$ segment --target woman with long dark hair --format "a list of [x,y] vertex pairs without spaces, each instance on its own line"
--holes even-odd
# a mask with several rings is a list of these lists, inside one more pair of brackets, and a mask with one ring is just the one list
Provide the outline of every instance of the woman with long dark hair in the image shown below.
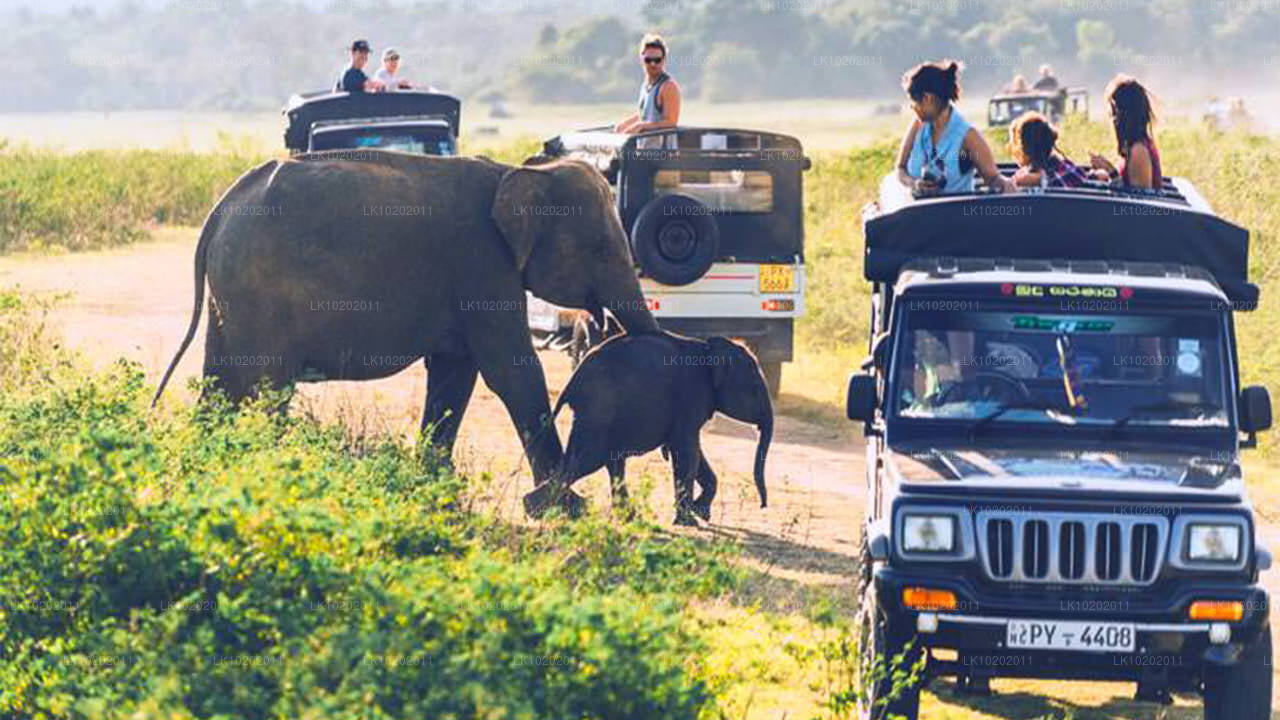
[[1117,75],[1109,84],[1105,93],[1115,133],[1120,160],[1118,168],[1106,158],[1096,153],[1089,154],[1096,179],[1115,182],[1127,188],[1146,189],[1161,189],[1164,185],[1159,153],[1154,136],[1155,116],[1150,95],[1139,81],[1127,75]]
[[1027,112],[1016,119],[1010,126],[1009,133],[1010,139],[1009,146],[1011,154],[1020,166],[1012,179],[1018,187],[1037,187],[1060,188],[1078,187],[1090,179],[1084,169],[1074,164],[1057,148],[1058,132],[1043,114],[1036,112]]
[[953,61],[949,63],[923,63],[908,71],[903,77],[903,87],[910,99],[916,116],[904,136],[898,158],[898,179],[917,194],[973,192],[975,170],[981,174],[990,186],[1001,192],[1014,190],[1012,183],[1000,174],[989,146],[981,134],[964,120],[955,105],[960,95],[959,64]]

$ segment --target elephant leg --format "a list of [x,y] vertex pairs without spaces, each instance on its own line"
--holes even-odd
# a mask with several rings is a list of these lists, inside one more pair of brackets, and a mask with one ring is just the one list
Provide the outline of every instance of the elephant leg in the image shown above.
[[[209,308],[210,319],[207,326],[205,357],[203,371],[204,377],[212,379],[212,389],[221,392],[234,405],[255,395],[263,383],[270,390],[284,390],[294,380],[292,360],[284,352],[267,343],[255,342],[251,334],[237,331],[226,322],[215,322],[215,305],[211,298]],[[286,412],[290,396],[286,395],[275,411]],[[202,392],[201,400],[206,399]]]
[[465,356],[436,354],[424,359],[424,364],[428,367],[426,400],[421,428],[424,435],[428,434],[433,445],[446,459],[450,458],[460,425],[469,403],[477,379],[478,367],[472,358]]
[[675,525],[696,526],[697,522],[692,511],[692,496],[693,482],[699,471],[701,452],[696,435],[671,446],[671,453],[676,513],[674,521]]
[[576,420],[565,447],[562,465],[556,476],[566,487],[606,465],[610,453],[605,438],[594,428],[586,428]]
[[610,478],[611,493],[614,510],[629,519],[635,514],[630,504],[629,494],[625,482],[625,474],[626,456],[622,453],[615,453],[608,462],[607,466]]
[[718,480],[708,463],[704,454],[700,454],[700,462],[696,480],[701,490],[699,496],[693,501],[692,508],[694,513],[704,521],[709,521],[711,503],[717,494]]
[[525,512],[536,518],[544,514],[551,504],[558,504],[571,518],[580,515],[586,502],[570,490],[564,479],[558,476],[563,454],[559,438],[551,417],[545,378],[540,361],[534,352],[527,327],[520,325],[519,345],[477,355],[480,373],[486,384],[503,402],[517,430],[533,473],[536,488],[524,497]]

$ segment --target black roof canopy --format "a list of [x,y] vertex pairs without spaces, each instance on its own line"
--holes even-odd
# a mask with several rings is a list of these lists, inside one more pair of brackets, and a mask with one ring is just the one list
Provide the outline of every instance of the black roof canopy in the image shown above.
[[313,124],[320,121],[407,117],[439,116],[447,121],[454,136],[458,135],[460,123],[460,100],[450,95],[433,92],[407,90],[398,92],[358,93],[324,91],[292,96],[284,111],[287,120],[284,138],[286,148],[292,151],[305,151],[308,146],[308,135]]
[[869,281],[893,282],[905,263],[920,257],[977,258],[1013,258],[1033,260],[1099,260],[1188,265],[1205,269],[1238,307],[1249,308],[1257,301],[1258,289],[1248,281],[1248,231],[1215,215],[1190,184],[1178,179],[1169,179],[1164,193],[1147,195],[1093,189],[1010,193],[1006,194],[971,193],[915,199],[891,176],[884,179],[879,206],[869,207],[864,216],[865,243],[864,274]]

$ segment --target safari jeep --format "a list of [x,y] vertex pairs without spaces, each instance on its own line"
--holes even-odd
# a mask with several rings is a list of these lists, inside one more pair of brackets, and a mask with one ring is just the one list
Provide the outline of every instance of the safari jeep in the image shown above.
[[[982,192],[916,199],[891,176],[864,214],[866,278],[873,284],[869,357],[848,384],[848,416],[865,424],[867,505],[861,558],[859,631],[865,651],[860,666],[864,718],[917,717],[919,690],[934,677],[954,676],[963,692],[988,693],[991,677],[1134,681],[1138,699],[1169,703],[1171,691],[1200,693],[1207,720],[1262,720],[1271,716],[1272,646],[1267,593],[1258,581],[1272,557],[1256,540],[1255,516],[1242,477],[1240,452],[1271,424],[1270,396],[1263,386],[1240,387],[1234,312],[1255,309],[1259,291],[1247,278],[1248,234],[1215,214],[1188,182],[1170,178],[1156,195],[1126,195],[1103,187],[1000,195]],[[914,671],[893,681],[894,669]]]
[[1082,114],[1087,117],[1089,106],[1088,91],[1082,88],[1063,88],[1055,91],[1039,91],[1033,90],[1023,93],[1001,93],[990,98],[988,105],[988,127],[996,127],[1009,125],[1018,117],[1027,112],[1039,112],[1055,124],[1059,123],[1068,115]]
[[294,95],[284,109],[285,122],[284,143],[291,154],[314,151],[340,149],[378,149],[430,155],[456,155],[460,119],[460,103],[457,98],[435,92],[407,90],[398,92],[372,93],[349,93],[341,91],[323,91]]
[[[595,165],[610,182],[649,308],[664,329],[693,337],[726,336],[744,340],[759,359],[771,392],[776,396],[781,383],[781,364],[792,359],[794,319],[804,313],[804,270],[802,173],[810,166],[798,140],[788,136],[754,130],[681,128],[625,136],[603,128],[563,134],[545,142],[542,155],[530,162],[559,158],[575,158]],[[579,356],[599,339],[601,328],[581,326],[588,320],[577,313],[568,313],[536,299],[530,299],[530,327],[550,345]]]

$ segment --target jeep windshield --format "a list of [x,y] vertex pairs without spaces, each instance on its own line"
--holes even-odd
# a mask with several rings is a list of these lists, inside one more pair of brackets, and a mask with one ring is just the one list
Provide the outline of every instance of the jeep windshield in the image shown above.
[[433,127],[416,128],[410,127],[374,127],[365,128],[348,128],[317,131],[312,135],[311,150],[350,149],[373,149],[390,150],[415,154],[439,155],[446,156],[456,154],[456,146],[453,140],[447,133]]
[[894,365],[893,412],[901,418],[963,421],[965,427],[991,431],[1006,423],[1034,423],[1123,429],[1150,426],[1227,429],[1227,360],[1221,316],[1211,311],[1179,310],[1101,312],[1060,311],[1061,304],[935,299],[903,301]]

